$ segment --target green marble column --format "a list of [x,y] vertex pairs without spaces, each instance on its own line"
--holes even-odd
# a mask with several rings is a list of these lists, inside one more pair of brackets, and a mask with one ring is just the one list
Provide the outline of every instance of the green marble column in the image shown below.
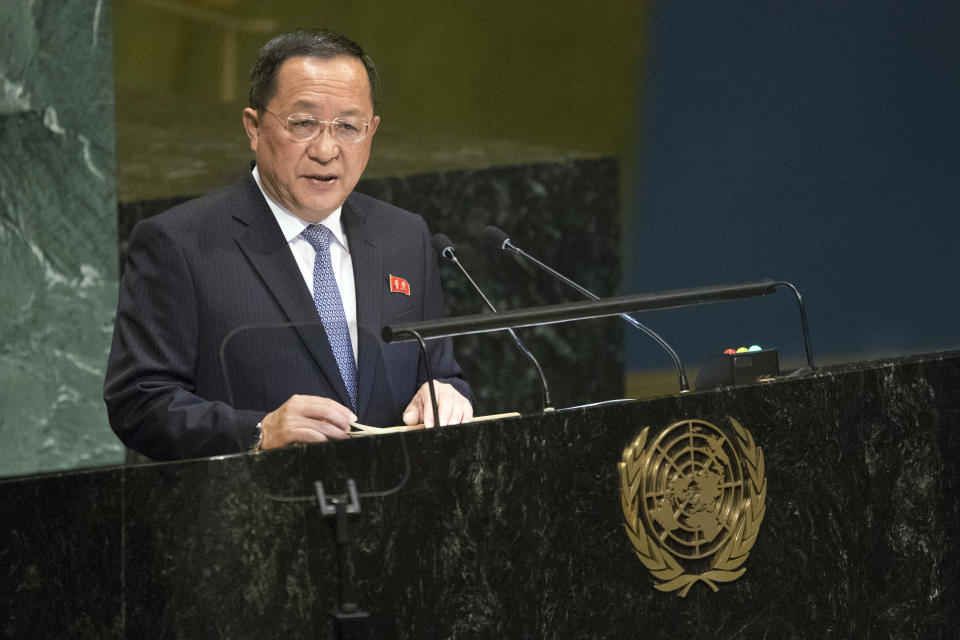
[[41,0],[0,3],[0,282],[0,476],[122,462],[123,450],[108,426],[100,393],[112,326],[117,283],[115,149],[112,64],[112,32],[109,1],[70,2]]

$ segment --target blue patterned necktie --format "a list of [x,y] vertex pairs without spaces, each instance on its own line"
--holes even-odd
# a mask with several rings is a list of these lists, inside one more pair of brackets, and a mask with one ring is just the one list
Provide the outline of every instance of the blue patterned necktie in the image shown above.
[[313,246],[316,252],[313,276],[313,294],[315,305],[321,319],[343,380],[350,397],[352,408],[356,412],[357,373],[350,335],[338,286],[333,273],[330,244],[334,234],[323,224],[311,224],[302,233],[303,237]]

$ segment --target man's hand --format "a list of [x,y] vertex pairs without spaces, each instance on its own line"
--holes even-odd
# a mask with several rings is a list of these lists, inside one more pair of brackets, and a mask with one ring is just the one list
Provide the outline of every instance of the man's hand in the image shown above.
[[294,395],[278,408],[265,416],[261,422],[262,434],[262,449],[279,448],[293,442],[322,442],[332,439],[338,440],[349,438],[350,423],[357,421],[357,416],[344,406],[328,398],[305,395]]
[[[450,384],[439,382],[435,380],[434,383],[439,416],[441,426],[471,422],[473,415],[473,409],[469,401]],[[412,425],[422,423],[429,429],[435,425],[428,383],[424,383],[404,411],[402,418],[405,425]]]

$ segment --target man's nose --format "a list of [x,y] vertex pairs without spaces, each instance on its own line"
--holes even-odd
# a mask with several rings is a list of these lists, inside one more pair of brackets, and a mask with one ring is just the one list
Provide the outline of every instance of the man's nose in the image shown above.
[[320,133],[312,140],[308,144],[307,151],[311,158],[322,163],[327,163],[336,158],[340,154],[339,142],[333,133],[331,124],[323,124]]

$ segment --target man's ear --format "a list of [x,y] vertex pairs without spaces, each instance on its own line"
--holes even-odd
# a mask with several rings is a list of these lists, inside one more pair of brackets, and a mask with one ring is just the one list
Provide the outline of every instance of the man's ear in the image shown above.
[[242,118],[244,128],[250,142],[250,147],[252,151],[256,152],[258,147],[260,123],[259,116],[256,110],[248,107],[243,110]]
[[368,135],[371,137],[375,134],[380,122],[380,115],[375,115],[370,123]]

